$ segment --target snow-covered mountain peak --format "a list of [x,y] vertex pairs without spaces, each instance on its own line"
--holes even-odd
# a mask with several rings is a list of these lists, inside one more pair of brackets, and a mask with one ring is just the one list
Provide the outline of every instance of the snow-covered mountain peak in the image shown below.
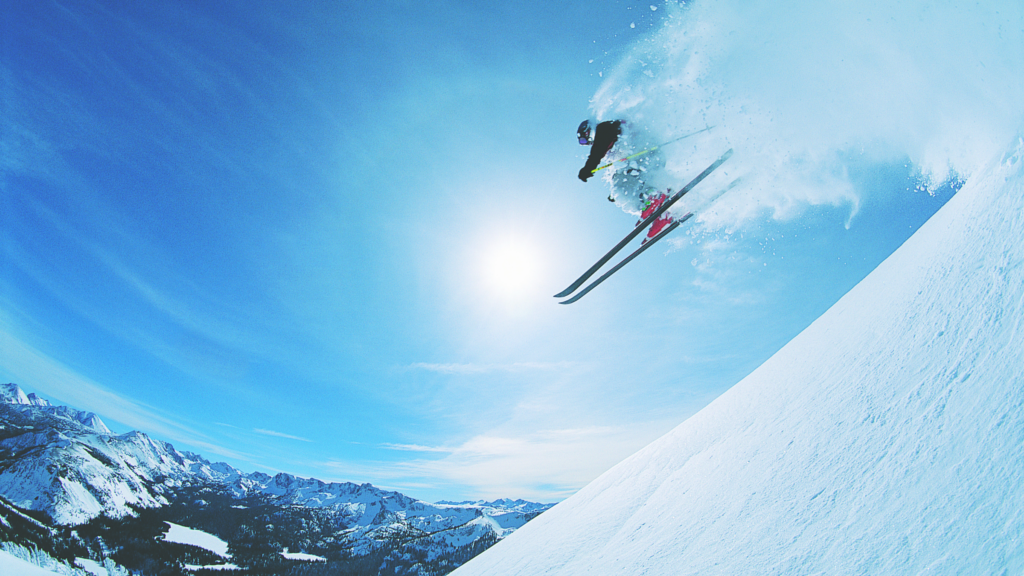
[[[78,524],[103,513],[114,518],[133,514],[133,507],[152,507],[166,505],[177,488],[199,485],[218,485],[235,499],[268,498],[282,506],[327,509],[372,541],[392,533],[400,526],[400,532],[420,535],[437,532],[457,534],[468,543],[489,534],[500,539],[548,507],[519,501],[497,501],[483,505],[434,505],[365,483],[329,482],[281,473],[272,476],[262,472],[244,473],[225,463],[212,463],[196,453],[177,451],[172,445],[136,431],[113,436],[96,415],[67,407],[36,403],[15,384],[2,388],[6,402],[0,403],[0,493],[19,506],[46,511],[58,524]],[[476,518],[486,517],[488,522],[471,524]]]
[[38,396],[34,393],[29,393],[27,396],[30,405],[39,406],[53,406],[50,402]]
[[35,407],[48,413],[83,425],[100,434],[112,434],[111,430],[104,423],[99,416],[91,412],[85,412],[66,406],[55,406],[47,400],[40,397],[34,393],[25,393],[18,384],[12,383],[0,384],[0,404],[9,404],[26,407]]
[[95,413],[90,412],[84,413],[84,417],[78,420],[83,424],[93,429],[102,434],[114,434]]
[[238,476],[238,472],[226,464],[215,466],[198,456],[189,460],[169,444],[135,431],[115,436],[96,414],[32,399],[34,395],[26,394],[16,385],[2,386],[4,402],[0,402],[0,492],[17,505],[46,512],[58,523],[71,524],[85,521],[101,513],[114,517],[121,517],[132,513],[132,506],[152,507],[167,504],[164,494],[172,487],[197,481],[222,481]]
[[4,403],[24,405],[30,405],[32,402],[23,390],[16,383],[6,383],[4,384],[0,384],[0,402]]

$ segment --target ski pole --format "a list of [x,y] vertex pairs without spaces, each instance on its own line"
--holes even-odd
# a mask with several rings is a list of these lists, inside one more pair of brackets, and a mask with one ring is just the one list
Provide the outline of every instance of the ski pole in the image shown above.
[[714,128],[714,126],[709,126],[707,127],[671,140],[661,144],[631,155],[608,163],[600,166],[592,170],[592,174],[609,167],[615,163],[629,160],[634,158],[654,151],[667,145]]

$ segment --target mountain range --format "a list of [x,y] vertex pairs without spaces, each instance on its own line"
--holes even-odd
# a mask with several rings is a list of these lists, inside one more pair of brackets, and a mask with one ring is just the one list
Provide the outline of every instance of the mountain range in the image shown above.
[[[152,522],[164,511],[174,511],[164,521],[185,523],[190,517],[238,550],[244,547],[231,537],[260,540],[260,531],[250,526],[259,520],[244,511],[258,509],[261,516],[287,518],[312,529],[279,533],[268,520],[262,531],[280,547],[314,555],[326,561],[379,560],[392,568],[374,567],[381,573],[418,566],[419,573],[444,573],[508,535],[551,506],[519,500],[429,503],[367,484],[328,482],[285,474],[245,473],[225,463],[213,463],[194,453],[177,451],[171,444],[154,439],[139,431],[114,435],[97,414],[55,405],[11,383],[0,385],[0,495],[17,508],[44,514],[43,520],[103,539],[103,525],[114,531],[118,524],[129,526],[143,517]],[[105,543],[83,553],[100,562]],[[224,524],[223,518],[238,516],[236,525]]]

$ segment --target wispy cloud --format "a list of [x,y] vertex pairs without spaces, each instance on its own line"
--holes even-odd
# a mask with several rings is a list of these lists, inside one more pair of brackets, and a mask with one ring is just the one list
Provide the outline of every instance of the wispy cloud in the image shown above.
[[161,414],[158,409],[119,394],[76,372],[20,339],[0,323],[0,362],[4,371],[19,383],[55,400],[66,403],[78,409],[94,412],[103,418],[115,421],[137,430],[157,435],[177,443],[186,444],[210,454],[249,462],[253,461],[252,455],[231,450],[214,443],[208,436],[179,421]]
[[284,433],[278,432],[272,430],[262,429],[256,428],[258,429],[253,429],[253,432],[263,435],[294,440],[311,443],[314,441],[305,438]]
[[410,369],[421,370],[445,374],[459,374],[464,375],[497,373],[504,372],[512,373],[517,372],[566,370],[578,367],[579,363],[563,361],[564,362],[521,362],[500,364],[486,363],[414,363],[409,366]]
[[564,499],[646,443],[650,438],[637,438],[637,431],[611,426],[595,426],[586,428],[535,431],[529,434],[486,434],[473,437],[439,460],[408,462],[408,466],[423,476],[470,486],[478,497],[523,497],[547,501]]
[[385,443],[380,446],[386,449],[400,451],[435,453],[450,453],[454,450],[450,448],[442,447],[434,447],[411,444],[401,444]]
[[[244,357],[250,353],[266,354],[271,348],[260,344],[250,335],[260,331],[252,326],[253,316],[244,313],[227,300],[203,290],[195,283],[175,278],[173,283],[167,280],[166,270],[150,272],[149,276],[127,264],[122,253],[89,234],[41,202],[27,199],[32,216],[49,226],[100,267],[95,270],[109,273],[103,279],[108,282],[111,290],[124,290],[122,300],[132,295],[157,317],[178,327],[202,346],[187,351],[177,342],[168,342],[166,337],[151,330],[140,329],[138,323],[120,321],[118,315],[109,315],[97,301],[75,289],[64,278],[55,276],[40,268],[31,255],[16,250],[16,244],[5,246],[6,254],[26,274],[75,311],[111,332],[135,343],[157,357],[187,372],[201,372],[205,369],[231,373],[245,371]],[[127,246],[144,254],[142,262],[161,262],[166,258],[140,238],[134,236],[95,212],[95,207],[92,213],[82,220],[101,222],[103,229],[117,230],[114,245]],[[168,286],[176,286],[177,290],[159,287],[162,283]]]
[[342,478],[353,477],[370,477],[390,489],[408,490],[410,494],[450,494],[454,492],[466,499],[508,497],[547,502],[559,501],[569,496],[613,466],[655,439],[670,426],[662,422],[623,426],[595,426],[522,432],[509,431],[481,434],[451,448],[396,444],[384,446],[396,450],[422,453],[417,457],[405,461],[369,462],[329,461],[322,468],[326,475]]

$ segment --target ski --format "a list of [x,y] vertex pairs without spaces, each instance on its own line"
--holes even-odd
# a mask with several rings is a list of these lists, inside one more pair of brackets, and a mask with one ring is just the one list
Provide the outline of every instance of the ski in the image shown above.
[[621,261],[608,271],[573,297],[566,301],[558,302],[561,304],[570,304],[576,302],[652,245],[676,228],[694,216],[694,214],[708,207],[724,194],[733,188],[740,182],[740,178],[737,178],[724,188],[705,201],[700,207],[696,208],[688,213],[679,220],[673,222],[665,229]]
[[666,200],[659,208],[639,224],[617,244],[580,277],[567,288],[553,297],[560,298],[567,296],[576,290],[632,240],[670,208],[675,203],[733,155],[733,150],[729,149],[720,157],[679,191]]
[[683,223],[693,216],[692,211],[679,220],[673,222],[649,241],[645,243],[601,276],[570,299],[560,302],[560,304],[570,304],[576,302],[620,269],[653,245]]

